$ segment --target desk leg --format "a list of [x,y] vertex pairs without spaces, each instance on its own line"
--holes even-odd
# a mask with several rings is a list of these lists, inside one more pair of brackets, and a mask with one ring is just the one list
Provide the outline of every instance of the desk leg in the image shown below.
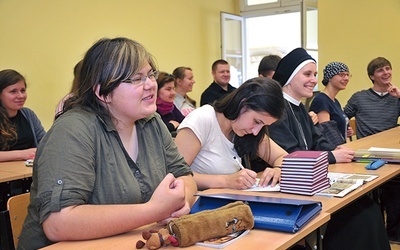
[[307,244],[314,250],[321,250],[323,249],[322,244],[323,237],[325,233],[327,225],[328,224],[324,224],[324,225],[320,227],[313,232],[306,236],[306,244]]

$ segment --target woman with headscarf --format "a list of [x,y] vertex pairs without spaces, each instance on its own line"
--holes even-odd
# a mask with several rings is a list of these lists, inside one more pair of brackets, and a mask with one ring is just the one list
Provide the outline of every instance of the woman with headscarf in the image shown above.
[[[353,157],[354,151],[345,147],[341,146],[334,148],[320,133],[316,132],[315,128],[304,106],[301,102],[302,98],[311,97],[317,81],[316,77],[317,73],[316,61],[303,48],[298,48],[292,51],[281,60],[273,77],[276,80],[281,83],[285,100],[285,114],[283,119],[269,126],[270,135],[273,140],[289,153],[299,150],[313,150],[328,151],[330,163],[341,162],[350,162]],[[390,246],[382,215],[378,206],[368,195],[364,195],[336,212],[332,214],[323,238],[323,250],[338,249],[390,249]]]
[[331,120],[335,121],[338,129],[342,137],[342,143],[346,143],[345,138],[353,135],[353,131],[349,125],[349,120],[343,111],[340,102],[336,98],[336,96],[340,91],[345,89],[351,77],[348,66],[346,64],[339,62],[330,62],[324,69],[324,77],[322,83],[325,87],[320,93],[316,95],[311,104],[310,110],[315,112],[318,116],[319,124],[331,121]]

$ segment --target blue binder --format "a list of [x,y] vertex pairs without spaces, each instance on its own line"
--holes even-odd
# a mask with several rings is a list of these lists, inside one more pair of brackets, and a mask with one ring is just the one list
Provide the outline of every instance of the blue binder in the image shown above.
[[248,203],[253,213],[255,223],[254,228],[295,233],[306,224],[321,211],[322,207],[321,202],[302,200],[277,198],[257,196],[248,195],[232,194],[223,193],[221,194],[198,194],[199,197],[191,209],[191,213],[196,213],[205,210],[214,209],[235,201],[244,201]]

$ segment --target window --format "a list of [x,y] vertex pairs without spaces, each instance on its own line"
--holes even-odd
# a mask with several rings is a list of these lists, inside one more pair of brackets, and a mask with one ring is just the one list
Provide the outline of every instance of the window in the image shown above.
[[[244,38],[240,43],[243,47],[241,54],[234,50],[239,46],[232,47],[232,42],[237,45],[239,40],[225,32],[231,32],[226,29],[222,36],[223,43],[223,58],[234,66],[242,61],[243,65],[234,67],[242,70],[238,70],[238,78],[235,73],[231,78],[235,81],[241,83],[245,80],[258,75],[257,69],[260,61],[265,55],[272,54],[276,54],[282,57],[296,47],[303,47],[318,61],[317,18],[318,14],[317,9],[317,0],[241,0],[241,7],[242,19],[236,15],[234,21],[242,23],[243,19],[242,32]],[[237,28],[231,28],[237,36],[239,33]],[[229,40],[231,45],[224,45]],[[239,23],[234,26],[239,27]],[[233,48],[229,50],[229,46]],[[225,21],[221,20],[221,23]]]
[[221,26],[222,54],[222,58],[226,60],[230,65],[230,69],[231,77],[230,84],[235,87],[238,87],[243,82],[244,78],[244,74],[246,66],[245,64],[244,47],[244,36],[243,17],[226,13],[221,13]]

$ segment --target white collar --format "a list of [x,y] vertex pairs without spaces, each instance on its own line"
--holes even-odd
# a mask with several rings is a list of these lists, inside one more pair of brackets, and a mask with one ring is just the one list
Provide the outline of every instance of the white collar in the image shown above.
[[295,99],[289,95],[287,93],[283,92],[283,97],[288,101],[293,104],[297,106],[299,106],[301,102]]
[[373,90],[374,92],[381,96],[383,96],[389,93],[387,92],[380,92]]

